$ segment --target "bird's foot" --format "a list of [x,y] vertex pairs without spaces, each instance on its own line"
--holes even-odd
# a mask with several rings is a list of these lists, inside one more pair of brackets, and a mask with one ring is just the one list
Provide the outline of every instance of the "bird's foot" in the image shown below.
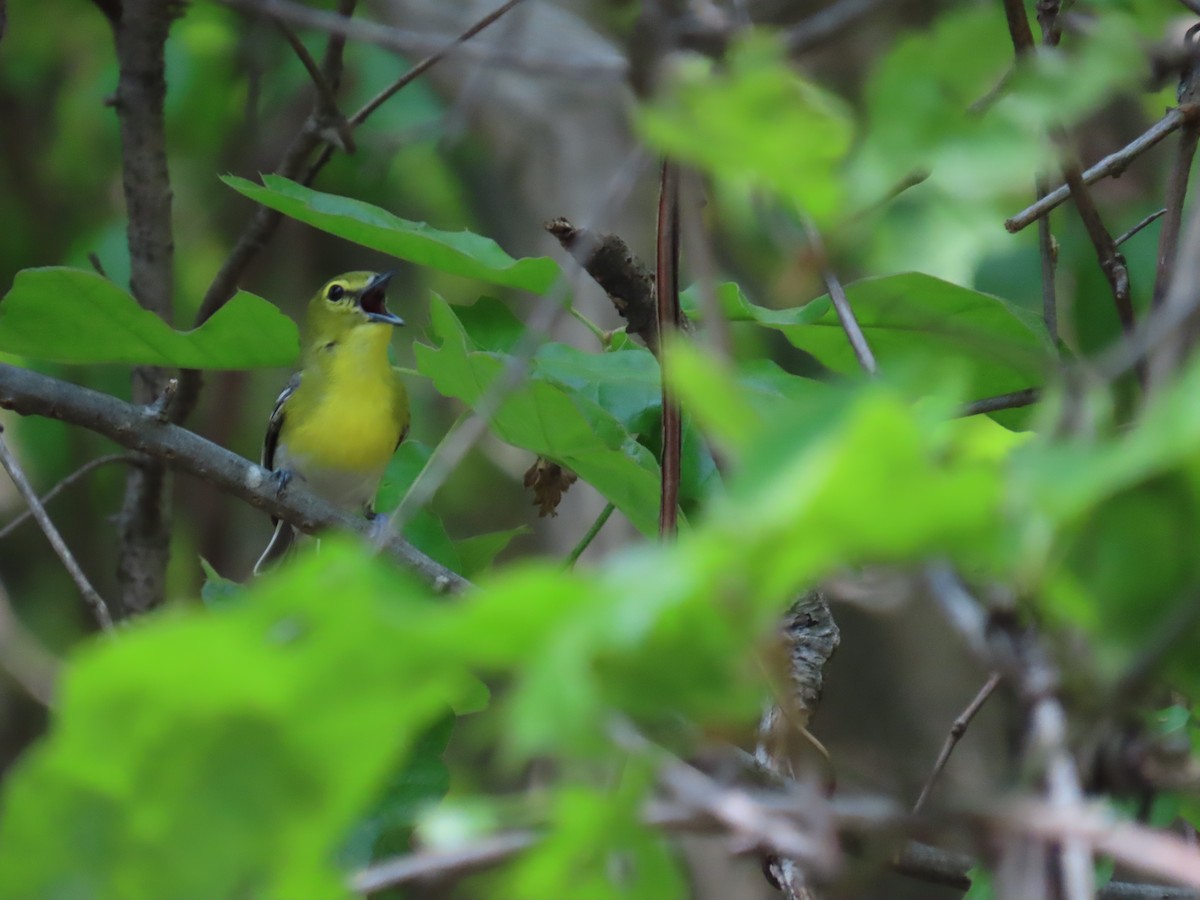
[[271,477],[275,484],[276,497],[279,498],[283,496],[294,477],[293,471],[289,469],[278,469],[272,471]]
[[378,514],[369,508],[365,512],[370,525],[368,533],[368,539],[375,547],[381,547],[386,544],[394,532],[391,517],[386,514]]

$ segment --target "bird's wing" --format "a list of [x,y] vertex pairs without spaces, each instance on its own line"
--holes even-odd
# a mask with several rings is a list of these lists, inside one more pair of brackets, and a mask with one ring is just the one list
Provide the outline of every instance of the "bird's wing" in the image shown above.
[[301,383],[301,373],[297,372],[292,377],[278,396],[269,420],[264,440],[261,458],[261,465],[270,470],[275,468],[274,462],[280,433],[285,417],[285,404],[293,395]]

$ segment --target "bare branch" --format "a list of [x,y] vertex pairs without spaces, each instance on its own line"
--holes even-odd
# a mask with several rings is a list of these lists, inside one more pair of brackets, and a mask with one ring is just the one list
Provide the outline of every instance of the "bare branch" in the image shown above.
[[247,14],[264,16],[285,21],[298,28],[309,28],[327,33],[342,40],[349,39],[378,46],[401,55],[443,54],[449,42],[455,51],[476,59],[486,60],[489,64],[533,75],[592,81],[599,79],[614,82],[624,80],[628,72],[627,63],[616,56],[582,60],[565,61],[561,59],[530,57],[512,53],[508,48],[491,43],[486,44],[457,46],[461,41],[448,36],[419,34],[377,23],[351,19],[285,0],[217,0],[222,3]]
[[913,814],[918,813],[923,808],[937,781],[947,764],[952,753],[976,715],[995,690],[1001,679],[1000,673],[992,673],[973,699],[954,721],[936,760],[934,766],[913,807]]
[[112,629],[113,621],[106,603],[94,589],[49,517],[15,457],[4,439],[0,435],[0,463],[8,474],[80,592],[83,599],[102,628]]
[[287,24],[281,20],[276,20],[276,26],[285,37],[304,66],[310,77],[317,92],[319,104],[325,117],[330,121],[335,129],[343,151],[352,154],[356,149],[351,127],[340,111],[333,88],[322,71],[305,46]]
[[1070,159],[1063,167],[1064,176],[1086,230],[1093,245],[1099,264],[1109,283],[1120,322],[1126,334],[1131,333],[1134,327],[1134,314],[1130,293],[1129,273],[1124,258],[1106,227],[1083,179],[1077,164]]
[[1029,388],[1018,391],[986,398],[966,404],[958,413],[958,417],[965,417],[1024,407],[1038,403],[1041,397],[1041,391],[1036,388]]
[[[1138,157],[1154,146],[1182,125],[1185,120],[1196,117],[1197,107],[1179,107],[1169,111],[1161,120],[1136,139],[1120,150],[1104,158],[1081,174],[1084,185],[1090,185],[1107,176],[1118,177]],[[1068,199],[1071,195],[1070,187],[1064,184],[1049,193],[1042,199],[1005,221],[1005,228],[1012,233],[1018,232]]]
[[[111,454],[91,460],[64,478],[45,493],[39,500],[43,506],[63,491],[70,487],[95,470],[109,464],[116,463],[123,463],[133,465],[140,465],[141,461],[136,457],[128,454]],[[28,509],[0,529],[0,540],[7,538],[21,525],[33,517],[32,509]]]
[[873,376],[878,372],[877,363],[851,307],[842,285],[836,274],[829,265],[824,246],[819,233],[811,222],[805,222],[806,234],[815,255],[819,262],[819,267],[840,323],[845,332],[861,368],[867,374]]
[[[185,472],[289,523],[307,533],[332,529],[348,531],[369,539],[377,536],[369,521],[334,507],[300,485],[291,484],[282,495],[269,471],[176,425],[158,420],[145,409],[107,395],[21,368],[0,364],[0,406],[25,415],[39,415],[71,423],[105,436],[132,451],[160,460],[174,469]],[[439,592],[460,592],[470,588],[470,582],[425,556],[402,539],[392,535],[384,545],[388,553],[415,572]]]
[[1015,55],[1020,59],[1035,52],[1034,40],[1024,5],[1023,0],[1003,0],[1009,34],[1014,48]]
[[1136,224],[1118,237],[1116,238],[1115,242],[1118,246],[1124,243],[1139,233],[1166,213],[1167,209],[1163,208],[1146,216]]
[[[660,341],[665,342],[682,327],[682,315],[680,310],[678,269],[679,265],[680,226],[679,171],[675,163],[668,159],[662,163],[658,209],[656,251],[656,322]],[[667,388],[667,377],[663,368],[661,397],[661,486],[659,528],[660,537],[666,538],[676,534],[681,465],[682,424],[681,410]],[[660,368],[665,366],[665,361],[660,358]]]
[[[128,218],[127,238],[131,264],[130,290],[141,306],[169,323],[172,319],[173,262],[172,193],[167,163],[164,117],[165,87],[165,46],[171,24],[181,4],[159,0],[122,0],[120,18],[113,24],[119,73],[116,101],[122,147],[122,178]],[[163,603],[170,541],[171,491],[165,468],[159,465],[145,465],[130,469],[123,505],[116,522],[119,536],[117,568],[121,608],[125,614],[141,613]],[[170,375],[162,369],[144,366],[133,369],[132,399],[136,403],[149,403],[161,394]]]
[[[1175,160],[1169,173],[1165,191],[1166,201],[1166,212],[1160,232],[1152,305],[1158,307],[1164,300],[1173,276],[1183,218],[1183,211],[1192,166],[1200,139],[1200,124],[1191,117],[1182,127]],[[1180,82],[1178,95],[1181,104],[1195,105],[1200,98],[1200,65],[1192,55]],[[1185,45],[1190,55],[1195,53],[1195,28],[1188,32]]]
[[357,893],[369,894],[408,883],[439,880],[450,877],[459,878],[498,865],[536,845],[542,836],[533,831],[514,831],[489,837],[466,847],[444,851],[424,851],[375,864],[355,874],[351,880],[351,889]]
[[789,53],[797,54],[809,51],[829,41],[845,30],[866,17],[884,5],[883,0],[840,0],[835,3],[808,17],[786,31],[784,35],[784,43]]

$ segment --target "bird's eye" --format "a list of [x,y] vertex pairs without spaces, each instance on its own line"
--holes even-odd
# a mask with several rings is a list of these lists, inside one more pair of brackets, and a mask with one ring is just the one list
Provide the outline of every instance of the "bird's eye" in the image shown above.
[[345,292],[344,287],[340,284],[334,284],[329,287],[327,293],[328,300],[335,302],[339,300],[343,297]]

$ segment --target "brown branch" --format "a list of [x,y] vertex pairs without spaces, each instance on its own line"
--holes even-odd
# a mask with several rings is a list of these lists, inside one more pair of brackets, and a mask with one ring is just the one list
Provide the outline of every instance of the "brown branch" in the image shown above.
[[1030,406],[1040,401],[1041,391],[1033,387],[1009,393],[981,399],[967,404],[957,413],[957,417],[965,417]]
[[[662,163],[658,212],[656,250],[656,291],[657,327],[660,340],[665,341],[682,326],[682,315],[680,310],[678,277],[680,236],[679,172],[676,164],[668,159]],[[666,538],[674,535],[677,528],[678,504],[681,469],[682,421],[680,408],[668,390],[665,369],[666,362],[660,355],[660,365],[663,369],[661,403],[661,485],[659,528],[660,537]]]
[[[39,415],[71,423],[102,435],[132,451],[154,458],[181,472],[185,472],[272,515],[285,520],[306,533],[332,529],[348,531],[369,539],[378,536],[370,521],[340,510],[293,482],[281,495],[278,484],[267,470],[176,425],[161,420],[149,410],[92,390],[17,367],[0,364],[0,406],[25,415]],[[402,539],[393,535],[383,544],[386,551],[440,592],[460,592],[470,588],[470,582],[425,556]]]
[[[111,463],[123,463],[133,465],[141,465],[141,459],[127,454],[110,454],[89,461],[60,481],[41,496],[40,502],[43,506],[59,494],[95,470]],[[33,509],[28,509],[0,529],[0,540],[6,539],[21,525],[33,517]]]
[[83,599],[102,628],[112,629],[113,621],[107,605],[89,581],[42,505],[36,493],[6,441],[0,435],[0,464],[6,471],[65,568],[77,587]]
[[654,274],[636,257],[622,238],[612,233],[597,233],[576,226],[561,216],[546,223],[544,227],[579,263],[587,273],[606,293],[620,316],[626,320],[626,331],[640,338],[653,353],[658,354],[657,323],[657,306]]
[[[131,291],[142,307],[171,323],[174,249],[171,216],[172,192],[167,164],[164,115],[166,89],[164,49],[171,23],[182,7],[178,3],[161,0],[124,0],[114,31],[119,71],[116,105],[120,127],[124,195],[127,209]],[[116,522],[119,536],[117,567],[121,613],[127,615],[144,612],[163,603],[170,541],[171,503],[170,485],[164,466],[149,464],[130,469],[123,505]],[[132,400],[136,403],[149,403],[162,393],[170,374],[159,368],[141,366],[133,370]]]
[[[1050,340],[1057,350],[1059,338],[1057,307],[1056,280],[1057,246],[1051,230],[1050,214],[1048,213],[1038,219],[1038,241],[1043,302],[1043,320]],[[1039,201],[1047,195],[1046,179],[1040,175],[1035,181],[1035,195]]]
[[1018,60],[1035,52],[1034,39],[1025,9],[1023,0],[1003,0],[1008,30]]
[[929,776],[920,793],[913,807],[913,814],[919,813],[925,804],[933,788],[947,764],[951,755],[972,721],[984,704],[990,697],[1001,680],[999,673],[992,673],[973,699],[953,722]]
[[[441,54],[448,43],[458,44],[458,39],[446,36],[416,33],[377,23],[348,19],[301,4],[279,0],[217,0],[223,4],[247,14],[273,18],[285,21],[296,27],[317,30],[336,37],[374,45],[398,54],[409,57],[419,54]],[[551,57],[532,57],[514,53],[502,46],[487,44],[455,46],[455,50],[467,56],[487,61],[491,65],[532,75],[551,76],[595,82],[598,78],[608,82],[624,81],[628,73],[627,63],[615,56],[579,61],[566,61]]]
[[1119,246],[1127,241],[1139,233],[1151,224],[1166,214],[1167,208],[1162,208],[1148,215],[1141,220],[1125,232],[1115,239],[1115,243]]
[[356,149],[351,127],[339,108],[333,87],[306,47],[286,23],[280,20],[275,20],[276,25],[306,69],[315,87],[322,118],[327,120],[335,130],[343,152],[354,153]]
[[1063,173],[1102,270],[1109,284],[1119,319],[1125,334],[1130,334],[1134,327],[1134,312],[1131,301],[1129,275],[1125,260],[1111,234],[1105,226],[1088,188],[1084,183],[1079,167],[1072,159],[1063,165]]
[[[1160,232],[1152,305],[1157,308],[1164,300],[1172,279],[1182,226],[1184,203],[1186,199],[1191,170],[1200,138],[1200,123],[1192,117],[1183,123],[1175,159],[1169,174],[1165,190],[1166,210]],[[1179,85],[1179,102],[1194,107],[1200,97],[1200,65],[1193,56],[1186,67]],[[1190,53],[1195,51],[1194,28],[1187,33],[1186,46]]]
[[[1090,185],[1108,176],[1119,177],[1134,160],[1161,141],[1182,125],[1185,120],[1193,118],[1197,115],[1197,106],[1173,108],[1157,123],[1140,136],[1120,150],[1104,158],[1082,173],[1083,184]],[[1043,198],[1005,221],[1005,228],[1011,233],[1017,233],[1067,200],[1071,195],[1070,187],[1064,184],[1049,193]]]

